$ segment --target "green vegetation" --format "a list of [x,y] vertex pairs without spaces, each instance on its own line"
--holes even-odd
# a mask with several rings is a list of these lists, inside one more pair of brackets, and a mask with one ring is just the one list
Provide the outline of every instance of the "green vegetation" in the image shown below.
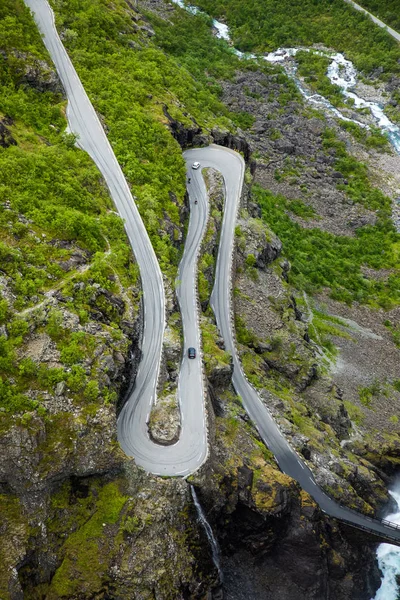
[[371,407],[371,404],[374,398],[378,398],[381,395],[388,395],[388,391],[387,386],[382,384],[379,380],[375,379],[369,386],[365,387],[360,387],[358,391],[359,393],[359,397],[361,404],[369,408]]
[[235,314],[235,326],[236,338],[239,344],[248,345],[246,346],[251,346],[257,343],[257,336],[251,331],[247,328],[245,323],[243,319],[237,314]]
[[[7,412],[27,411],[40,406],[40,393],[34,402],[25,395],[28,389],[53,391],[58,382],[65,381],[74,391],[83,390],[89,399],[95,396],[94,385],[76,364],[84,359],[84,351],[77,339],[68,340],[68,332],[62,327],[60,314],[50,315],[47,330],[52,339],[63,345],[61,352],[71,370],[69,374],[62,368],[50,369],[20,355],[30,329],[44,324],[40,309],[25,315],[22,311],[43,299],[46,291],[63,289],[72,298],[67,307],[84,317],[86,305],[72,288],[79,280],[87,292],[86,300],[92,295],[95,284],[113,292],[117,291],[118,285],[110,276],[131,284],[137,282],[137,271],[127,244],[121,219],[110,212],[112,205],[99,173],[87,155],[73,146],[73,136],[65,135],[65,102],[55,86],[45,83],[51,80],[51,69],[48,57],[40,36],[23,2],[6,0],[0,8],[1,68],[0,119],[6,116],[5,122],[13,143],[0,149],[0,276],[9,293],[0,301],[0,325],[4,325],[0,340],[0,406]],[[74,252],[78,252],[87,266],[86,273],[79,274],[74,269],[67,276],[63,267]],[[33,80],[26,77],[33,69],[35,74]],[[14,295],[15,301],[6,300]],[[106,247],[108,258],[104,260]]]
[[400,21],[399,6],[397,0],[360,0],[359,4],[386,23],[389,26],[398,31],[400,31]]
[[[137,204],[164,272],[174,279],[179,258],[179,253],[175,240],[170,238],[164,226],[165,215],[175,225],[180,225],[180,211],[185,191],[185,167],[180,147],[166,127],[168,115],[186,127],[193,128],[193,121],[206,129],[216,126],[234,128],[231,117],[241,126],[251,126],[252,120],[249,115],[237,114],[233,116],[219,100],[220,90],[215,77],[230,76],[239,62],[220,40],[213,39],[210,33],[209,19],[179,15],[179,19],[173,17],[174,23],[163,21],[151,13],[147,15],[156,31],[155,41],[161,49],[148,39],[145,32],[134,22],[124,0],[113,2],[106,0],[68,0],[53,0],[58,28],[64,32],[64,41],[84,85],[96,109],[103,115],[114,150],[137,199]],[[194,37],[188,35],[188,30],[195,32]],[[197,44],[205,51],[203,57]]]
[[319,218],[316,212],[312,207],[307,205],[300,200],[290,200],[287,206],[288,210],[295,215],[302,218],[306,220],[311,219]]
[[210,376],[215,368],[219,366],[230,365],[231,357],[229,353],[223,350],[217,345],[218,335],[217,327],[207,318],[202,318],[201,323],[202,345],[203,349],[206,375]]
[[[71,597],[80,590],[83,583],[91,589],[100,591],[101,587],[104,583],[104,573],[111,558],[107,555],[117,552],[117,547],[113,538],[111,546],[107,544],[105,536],[108,527],[113,526],[120,518],[121,512],[128,498],[121,492],[118,481],[101,486],[94,484],[86,498],[78,498],[75,507],[70,507],[68,499],[68,489],[63,489],[60,494],[52,499],[53,506],[59,510],[69,522],[70,526],[73,530],[61,548],[62,562],[52,579],[48,594],[49,598]],[[49,523],[49,528],[59,534],[59,518]]]
[[214,274],[215,265],[215,261],[214,257],[210,254],[204,253],[199,260],[198,275],[198,290],[200,302],[208,301],[211,293],[209,282],[205,274],[206,271],[211,271],[212,274]]
[[384,74],[400,71],[398,60],[400,56],[400,49],[396,41],[383,30],[374,25],[368,17],[355,10],[342,0],[294,0],[255,0],[249,4],[238,0],[199,0],[196,4],[213,16],[225,19],[230,27],[233,40],[237,47],[245,51],[265,52],[284,46],[309,46],[316,43],[320,43],[346,53],[360,70],[369,73],[381,65],[384,69]]
[[[337,355],[338,351],[336,346],[332,340],[332,337],[339,337],[347,339],[352,339],[347,330],[342,328],[347,326],[339,320],[324,313],[313,308],[312,315],[312,319],[309,326],[309,332],[310,338],[325,350],[331,358]],[[338,327],[337,325],[342,325],[342,327]]]
[[360,162],[353,156],[348,153],[344,142],[338,140],[337,136],[334,130],[327,127],[322,134],[323,146],[326,151],[333,152],[336,159],[335,164],[335,169],[340,172],[347,181],[347,184],[343,183],[338,183],[337,188],[345,192],[353,202],[363,204],[366,208],[380,212],[380,216],[389,218],[391,215],[391,200],[386,196],[377,188],[373,187],[370,183],[368,175],[368,169],[366,165]]
[[[355,10],[343,0],[294,0],[256,0],[250,3],[245,3],[238,0],[198,0],[197,5],[214,17],[219,18],[228,23],[234,45],[243,51],[262,53],[282,47],[312,46],[314,44],[321,44],[346,54],[354,63],[358,70],[365,75],[372,74],[385,81],[394,73],[400,73],[400,48],[397,42],[381,28],[375,25],[369,17]],[[330,82],[326,75],[327,59],[312,53],[300,52],[298,56],[300,63],[300,74],[304,75],[312,87],[332,101],[338,107],[346,103],[338,87]],[[388,20],[388,24],[399,28],[398,8],[394,0],[385,0],[383,8],[379,0],[365,0],[364,5],[376,11],[380,6],[379,16]],[[386,111],[392,120],[400,121],[400,90],[394,90],[393,97],[397,104],[387,107]]]
[[351,420],[352,421],[358,426],[362,425],[363,421],[365,417],[364,413],[360,407],[356,405],[349,401],[344,400],[344,405],[348,413]]
[[296,56],[298,63],[298,73],[305,81],[309,87],[331,101],[334,106],[342,107],[346,105],[345,99],[339,86],[332,84],[327,75],[327,69],[331,60],[328,57],[322,56],[315,52],[299,51]]
[[2,519],[2,533],[0,537],[0,564],[2,567],[0,571],[0,597],[5,599],[9,598],[9,571],[14,567],[15,563],[21,560],[24,547],[27,542],[29,535],[29,529],[27,517],[24,514],[23,508],[18,497],[12,495],[0,494],[0,504]]
[[288,157],[286,157],[281,167],[275,170],[274,176],[277,181],[288,179],[290,184],[297,183],[298,178],[300,174],[302,166],[302,162],[298,159],[292,160]]
[[[288,200],[282,196],[277,196],[257,186],[253,188],[254,199],[261,205],[263,218],[283,242],[284,251],[293,266],[289,274],[289,281],[298,289],[312,294],[324,288],[329,288],[331,297],[349,303],[356,301],[382,307],[386,309],[397,305],[400,299],[400,274],[398,256],[400,237],[389,218],[385,214],[390,200],[384,198],[383,214],[378,220],[375,226],[365,226],[358,229],[354,237],[337,236],[318,229],[304,229],[290,219],[286,212],[290,204]],[[341,164],[342,168],[352,169],[354,174],[348,190],[349,195],[364,201],[371,205],[378,204],[378,199],[383,194],[369,186],[365,167],[349,157],[345,157]],[[389,268],[393,272],[384,280],[365,279],[360,269],[363,265],[376,269]],[[361,189],[366,189],[366,194],[362,197]]]
[[397,323],[393,323],[389,320],[385,320],[384,324],[390,331],[391,332],[393,341],[396,345],[396,346],[400,348],[400,325]]
[[289,413],[287,414],[287,418],[297,427],[300,432],[309,438],[308,446],[314,449],[318,452],[322,452],[323,448],[327,441],[326,438],[325,431],[328,431],[330,435],[330,442],[332,446],[335,446],[334,434],[331,427],[321,422],[313,422],[310,412],[303,404],[296,402],[291,402],[291,408]]
[[[225,43],[210,34],[213,19],[204,14],[194,15],[177,8],[168,15],[168,20],[164,20],[152,12],[145,13],[156,33],[156,42],[167,54],[176,58],[182,66],[186,69],[199,81],[218,95],[222,92],[218,80],[232,78],[239,67],[243,67],[242,61],[228,49]],[[216,111],[221,111],[222,107],[216,102]]]
[[264,379],[265,373],[263,358],[251,351],[245,351],[240,353],[240,358],[243,369],[249,381],[256,389],[265,387]]
[[[304,80],[309,87],[329,100],[335,107],[347,107],[352,109],[352,111],[369,112],[369,110],[364,108],[355,109],[353,100],[344,96],[339,86],[332,83],[327,75],[327,70],[330,60],[328,56],[322,56],[316,52],[310,51],[299,51],[296,56],[298,63],[298,74],[304,78]],[[342,120],[340,125],[351,132],[356,139],[368,148],[375,148],[379,150],[386,150],[390,148],[390,143],[387,135],[382,134],[378,129],[373,127],[369,130],[361,127],[355,123]],[[385,110],[390,118],[398,121],[400,118],[400,111],[389,104]],[[393,95],[394,100],[400,101],[400,92],[395,91]]]
[[[60,312],[47,313],[33,307],[45,299],[45,292],[60,292],[66,299],[64,308],[78,315],[80,325],[85,325],[95,315],[106,323],[107,347],[113,350],[109,335],[121,351],[125,342],[120,327],[125,314],[109,299],[129,286],[130,302],[137,307],[138,270],[127,243],[121,219],[116,215],[103,181],[89,157],[74,146],[75,136],[66,133],[65,102],[38,30],[22,0],[5,0],[0,9],[1,64],[0,119],[5,115],[12,145],[0,149],[0,274],[7,281],[0,304],[0,325],[7,326],[0,335],[0,404],[8,413],[41,408],[42,392],[54,393],[57,384],[64,384],[75,399],[82,399],[88,407],[101,394],[102,401],[112,401],[115,396],[99,386],[98,361],[94,360],[94,337],[65,325]],[[209,19],[181,14],[174,18],[174,26],[150,15],[160,49],[148,38],[143,21],[138,25],[124,1],[88,0],[84,2],[55,0],[53,4],[59,26],[74,63],[97,110],[104,116],[115,151],[136,196],[138,205],[165,273],[174,278],[179,257],[179,247],[166,221],[179,226],[185,190],[185,167],[180,148],[169,132],[166,114],[190,128],[195,120],[206,129],[216,126],[234,129],[233,121],[248,127],[253,121],[245,114],[231,114],[219,100],[220,90],[217,78],[232,76],[240,61],[223,43],[212,36]],[[50,369],[20,355],[28,339],[28,330],[44,337],[49,335],[59,353],[61,365]],[[83,266],[79,269],[64,267],[75,252],[82,257]],[[203,296],[209,293],[207,281],[202,279],[200,287]],[[27,392],[33,388],[35,401],[28,399]],[[15,296],[15,301],[10,302],[5,291]],[[93,362],[89,374],[85,359]],[[186,36],[189,27],[194,36]]]
[[368,148],[374,148],[383,151],[390,149],[390,143],[387,135],[381,133],[378,128],[372,127],[368,130],[352,122],[341,120],[340,123],[341,127],[350,132],[353,137]]

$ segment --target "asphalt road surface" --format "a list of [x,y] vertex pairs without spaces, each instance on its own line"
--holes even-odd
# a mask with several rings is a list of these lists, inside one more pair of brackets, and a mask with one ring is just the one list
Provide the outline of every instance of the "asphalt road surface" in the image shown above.
[[186,158],[200,162],[202,166],[213,167],[221,172],[225,180],[226,194],[225,207],[216,268],[215,283],[211,297],[211,306],[214,312],[219,330],[224,340],[226,350],[232,354],[234,368],[232,382],[237,393],[241,398],[246,411],[256,426],[267,447],[273,452],[281,470],[299,482],[302,488],[307,491],[327,514],[378,534],[389,535],[394,540],[400,541],[400,531],[387,525],[376,519],[371,519],[340,505],[325,494],[316,482],[311,471],[298,454],[293,450],[255,390],[245,377],[236,351],[231,306],[231,272],[236,216],[244,177],[244,161],[240,155],[224,148],[211,146],[207,148],[191,150],[185,153]]
[[[208,212],[204,182],[202,178],[192,184],[191,202],[196,209],[190,223],[185,251],[180,267],[178,277],[182,283],[178,285],[177,292],[181,304],[185,341],[185,348],[178,385],[181,408],[181,433],[179,442],[171,446],[159,446],[150,440],[147,425],[152,405],[155,400],[160,364],[165,323],[165,302],[162,276],[157,259],[127,183],[94,109],[64,48],[55,27],[53,13],[46,0],[25,0],[33,12],[37,23],[64,87],[68,100],[67,114],[70,130],[79,136],[78,145],[90,155],[103,175],[120,216],[124,219],[126,231],[140,269],[142,282],[144,323],[142,341],[142,356],[133,390],[118,418],[118,440],[126,454],[134,457],[137,463],[149,472],[162,475],[187,475],[193,472],[205,461],[208,451],[201,350],[195,289],[197,253],[207,220]],[[197,349],[197,357],[193,361],[187,358],[187,349],[190,345]],[[194,206],[193,193],[198,195],[199,203]]]
[[[197,254],[207,220],[208,200],[201,169],[194,171],[189,166],[195,161],[199,161],[203,167],[213,167],[221,172],[225,181],[225,206],[216,271],[216,279],[211,302],[226,348],[232,354],[234,367],[233,384],[245,407],[264,441],[274,454],[281,470],[294,478],[316,501],[327,514],[368,530],[400,542],[400,531],[340,505],[327,496],[317,484],[309,468],[289,445],[255,390],[248,382],[242,370],[235,348],[231,311],[231,270],[235,223],[244,175],[244,161],[237,153],[215,146],[187,151],[185,155],[191,180],[189,187],[191,217],[184,255],[179,270],[178,294],[181,306],[184,330],[184,352],[179,380],[179,395],[181,411],[181,434],[178,442],[170,446],[159,446],[149,439],[147,425],[151,407],[155,397],[161,357],[165,315],[165,303],[162,277],[155,254],[125,179],[101,125],[55,29],[53,14],[45,0],[24,0],[34,13],[36,21],[65,88],[68,99],[67,114],[71,131],[79,135],[79,146],[88,152],[105,178],[118,212],[125,221],[125,227],[142,275],[144,322],[141,360],[133,392],[121,412],[118,422],[118,437],[123,450],[145,469],[153,474],[186,476],[195,471],[207,458],[207,434],[195,284],[195,275]],[[197,349],[197,357],[193,360],[187,359],[187,349],[191,345]]]
[[[179,440],[174,445],[160,446],[151,440],[147,431],[151,405],[143,400],[143,395],[137,396],[137,384],[120,414],[118,421],[118,431],[120,444],[127,454],[134,457],[136,462],[148,472],[165,476],[187,476],[197,470],[204,462],[208,456],[207,425],[201,344],[199,329],[197,295],[197,260],[202,238],[208,221],[208,203],[205,184],[200,170],[192,170],[190,160],[187,164],[187,176],[191,178],[191,183],[188,187],[190,208],[190,219],[184,251],[179,267],[176,285],[176,291],[181,311],[184,341],[182,358],[178,382],[178,395],[181,419],[181,423]],[[188,359],[188,347],[196,348],[196,359]],[[146,368],[141,361],[139,370]]]

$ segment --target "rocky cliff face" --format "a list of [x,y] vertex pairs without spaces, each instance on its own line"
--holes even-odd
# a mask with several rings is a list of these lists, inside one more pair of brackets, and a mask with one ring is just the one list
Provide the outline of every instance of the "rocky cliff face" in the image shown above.
[[[210,389],[217,416],[212,431],[215,436],[210,460],[194,480],[207,513],[221,544],[225,582],[223,588],[227,598],[265,598],[266,589],[271,596],[289,600],[297,598],[343,598],[370,599],[379,585],[380,575],[375,562],[375,544],[327,520],[310,498],[289,478],[280,473],[271,455],[260,441],[232,389],[228,393],[226,381],[222,386],[214,385]],[[257,216],[251,218],[244,207],[238,221],[236,255],[235,308],[239,347],[250,381],[262,387],[261,394],[294,445],[312,465],[322,484],[333,484],[329,492],[334,493],[336,484],[348,496],[347,501],[363,508],[363,498],[378,507],[386,497],[385,486],[388,478],[380,471],[380,478],[364,467],[353,465],[347,483],[344,469],[335,469],[342,461],[324,456],[314,436],[311,414],[306,414],[307,429],[299,431],[292,423],[302,426],[296,418],[290,423],[290,393],[294,394],[297,408],[301,406],[308,389],[320,394],[330,383],[319,372],[318,357],[308,337],[308,325],[286,285],[287,273],[291,266],[281,257],[282,243]],[[348,436],[352,425],[343,403],[341,390],[336,390],[329,415],[324,422],[329,422],[337,442],[328,441],[340,449],[340,440]],[[211,201],[218,197],[221,184],[217,175],[211,172],[206,175]],[[270,376],[279,378],[281,391],[285,385],[285,395],[279,394],[266,382]],[[279,346],[270,334],[277,330],[281,336]],[[253,213],[258,214],[251,203],[243,202]],[[335,481],[329,479],[330,470],[339,478]],[[314,389],[323,378],[325,388]]]
[[379,582],[379,570],[371,567],[374,561],[374,545],[358,547],[361,540],[325,518],[308,495],[301,491],[291,479],[279,472],[272,457],[260,442],[256,433],[240,409],[239,400],[231,393],[219,394],[224,417],[217,417],[215,423],[215,436],[210,460],[194,479],[207,515],[218,537],[223,555],[222,562],[225,578],[223,587],[226,598],[238,599],[249,597],[255,600],[265,598],[267,593],[274,597],[287,600],[331,597],[364,599],[372,596]]
[[[0,114],[1,178],[0,219],[0,507],[0,598],[15,600],[26,598],[141,598],[204,597],[216,579],[206,541],[198,527],[187,483],[147,477],[121,452],[116,437],[116,413],[134,379],[140,351],[141,328],[140,285],[137,268],[125,236],[122,221],[115,215],[102,179],[86,155],[74,147],[74,137],[64,133],[66,125],[62,88],[31,18],[22,2],[3,2],[1,10],[7,22],[7,37],[1,32],[2,89],[1,101],[15,116]],[[162,227],[178,247],[183,233],[166,214]],[[173,300],[167,306],[172,313]]]
[[[1,386],[0,455],[0,597],[12,600],[45,598],[49,600],[103,598],[149,600],[240,598],[290,600],[370,600],[380,579],[374,560],[374,543],[326,518],[294,481],[282,474],[250,422],[230,384],[232,366],[209,310],[208,299],[211,290],[224,200],[219,175],[211,170],[206,175],[212,210],[200,260],[199,281],[206,374],[209,382],[210,460],[192,479],[221,547],[225,582],[222,590],[206,537],[198,521],[187,481],[164,480],[146,475],[121,453],[116,438],[116,404],[122,403],[140,355],[140,284],[121,224],[113,222],[101,180],[85,172],[81,163],[71,162],[80,176],[75,188],[83,198],[86,187],[99,200],[95,218],[107,217],[96,252],[82,242],[56,234],[24,214],[9,197],[1,205],[1,235],[14,252],[1,255],[0,354],[2,370],[8,341],[13,340],[12,359],[18,367],[8,375],[19,410],[11,410],[10,397]],[[164,104],[162,111],[166,126],[182,146],[213,141],[242,152],[247,160],[246,187],[236,235],[234,299],[238,345],[245,370],[291,442],[309,463],[328,492],[365,511],[377,510],[385,502],[388,477],[393,474],[399,459],[398,430],[389,405],[399,400],[393,389],[373,388],[369,408],[358,401],[359,386],[371,385],[367,371],[395,373],[397,350],[381,312],[360,306],[348,307],[321,294],[313,307],[288,283],[291,267],[279,238],[271,228],[250,188],[254,182],[296,201],[300,196],[310,209],[290,204],[290,218],[304,226],[353,237],[358,225],[375,223],[375,212],[347,201],[333,155],[323,150],[321,119],[304,112],[301,102],[278,74],[247,70],[220,84],[223,100],[232,110],[250,112],[255,122],[247,132],[215,128],[203,131],[192,117],[183,125]],[[180,432],[175,390],[180,351],[180,326],[172,287],[167,280],[168,326],[160,385],[164,394],[150,422],[150,433],[159,443],[171,443]],[[34,57],[19,53],[18,85],[55,96],[54,106],[63,99],[58,80],[45,56]],[[23,130],[7,114],[0,119],[0,144],[5,151],[26,151],[34,143],[70,146],[72,141]],[[314,339],[316,329],[341,346],[345,364],[353,367],[331,374],[326,363],[326,346]],[[188,211],[176,202],[181,227],[166,214],[159,228],[180,250]],[[32,293],[22,288],[18,268],[27,263],[26,279],[35,270],[46,273],[47,282]],[[132,2],[125,8],[148,40],[154,35]],[[149,0],[145,5],[164,19],[175,9],[160,0]],[[325,309],[342,319],[336,328],[322,328],[320,315]],[[381,433],[376,431],[372,401],[384,403]],[[339,133],[356,153],[363,151],[347,134]],[[382,348],[390,359],[383,365],[376,359]],[[369,272],[369,277],[388,277],[387,273]],[[359,328],[345,329],[354,320]]]

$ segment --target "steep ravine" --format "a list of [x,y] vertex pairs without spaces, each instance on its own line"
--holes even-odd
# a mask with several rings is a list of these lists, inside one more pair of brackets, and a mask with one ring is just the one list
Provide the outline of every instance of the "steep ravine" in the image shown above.
[[[29,324],[24,343],[37,367],[65,369],[67,380],[46,382],[48,389],[40,391],[26,377],[38,406],[1,414],[1,461],[0,597],[13,599],[186,599],[221,598],[221,592],[207,539],[197,521],[188,482],[149,477],[123,456],[115,439],[115,405],[123,373],[129,369],[130,351],[139,354],[140,287],[120,222],[116,223],[110,258],[106,242],[94,257],[80,241],[66,246],[62,234],[28,222],[11,195],[0,209],[9,230],[0,234],[23,256],[35,245],[52,251],[59,262],[68,262],[67,275],[58,272],[60,288],[48,299],[40,289],[37,300],[26,300],[14,310],[31,310],[33,304],[46,300],[42,309],[24,314]],[[178,121],[182,114],[164,119],[182,145],[212,140],[243,152],[249,166],[237,235],[235,306],[242,359],[251,376],[265,388],[264,396],[292,441],[320,474],[322,484],[361,508],[380,508],[386,500],[387,484],[399,460],[396,423],[392,422],[394,395],[372,394],[371,405],[382,401],[382,435],[376,433],[373,422],[378,413],[359,402],[358,387],[371,385],[369,369],[378,377],[383,367],[373,360],[375,348],[382,344],[389,359],[384,368],[395,374],[396,349],[389,328],[382,324],[387,313],[360,305],[349,307],[321,293],[316,299],[319,308],[374,329],[382,339],[364,341],[351,330],[325,329],[318,314],[313,325],[340,346],[342,360],[356,369],[363,383],[353,385],[342,369],[340,385],[318,367],[306,310],[291,281],[291,267],[278,236],[269,227],[252,186],[255,182],[293,199],[301,197],[320,217],[298,204],[285,205],[285,213],[306,228],[312,225],[352,237],[358,224],[374,222],[373,212],[345,201],[344,192],[337,190],[333,155],[323,151],[320,136],[326,122],[305,112],[297,96],[281,109],[281,94],[294,94],[289,82],[276,73],[238,72],[233,80],[220,82],[224,103],[253,115],[254,127],[234,134],[218,126],[207,128]],[[230,365],[208,310],[207,294],[211,286],[223,198],[217,173],[209,173],[213,209],[202,257],[203,335],[208,344],[206,370],[209,380],[210,460],[192,482],[221,546],[226,598],[370,600],[381,579],[374,560],[374,541],[327,520],[294,482],[282,474],[260,440],[229,385]],[[30,123],[28,132],[5,117],[4,152],[40,152],[50,152],[63,147],[50,125],[38,132]],[[80,198],[88,185],[111,210],[98,173],[87,178],[76,161],[85,159],[70,143],[71,162],[82,175],[75,188]],[[180,249],[186,217],[183,207],[179,226],[166,215],[162,228]],[[61,354],[69,360],[77,355],[85,371],[86,395],[61,360]],[[17,295],[12,274],[2,275],[2,298],[12,303]],[[377,181],[391,191],[398,163],[392,162],[392,172],[375,170]],[[65,124],[61,98],[55,97],[52,108],[61,137]],[[354,152],[367,152],[347,133],[336,131]],[[173,9],[159,0],[145,4],[172,18]],[[137,27],[150,27],[133,8],[127,9]],[[167,361],[164,381],[173,387],[175,369]],[[48,61],[45,75],[59,84]],[[25,14],[26,38],[32,35],[31,23]],[[20,95],[33,83],[29,83],[17,82]],[[33,85],[40,88],[44,75],[39,71]],[[9,335],[10,323],[2,324],[1,336]],[[174,315],[174,352],[179,323]],[[176,311],[171,291],[169,311],[172,317]],[[90,379],[99,382],[101,394],[96,394]],[[303,166],[294,163],[301,147]],[[68,339],[69,352],[56,346]],[[381,161],[383,155],[372,153],[372,161]],[[136,35],[154,39],[148,30]],[[386,274],[369,272],[371,278]],[[395,308],[389,318],[395,323]],[[52,164],[45,153],[44,164]]]

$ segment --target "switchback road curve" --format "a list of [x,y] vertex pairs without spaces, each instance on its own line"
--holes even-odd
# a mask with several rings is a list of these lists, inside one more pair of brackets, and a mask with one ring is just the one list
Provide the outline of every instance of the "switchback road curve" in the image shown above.
[[165,323],[165,301],[162,275],[151,243],[124,176],[99,120],[56,30],[53,12],[46,0],[25,0],[26,5],[32,10],[36,22],[65,89],[68,101],[67,114],[70,130],[79,136],[78,145],[89,154],[103,175],[120,216],[124,219],[126,232],[140,269],[143,295],[143,310],[144,320],[142,342],[142,356],[133,390],[121,412],[118,421],[118,439],[126,454],[134,457],[137,463],[149,472],[162,475],[188,475],[196,470],[207,458],[207,433],[196,297],[195,290],[195,274],[198,248],[207,220],[208,208],[203,180],[193,186],[193,194],[198,190],[200,199],[190,223],[185,253],[181,263],[179,275],[183,283],[176,289],[181,303],[185,340],[185,352],[188,346],[195,346],[198,351],[196,360],[188,360],[186,353],[183,358],[179,383],[181,410],[181,433],[179,442],[172,446],[160,446],[150,441],[147,425],[152,405],[155,399],[159,372]]
[[[99,121],[56,31],[53,14],[46,0],[24,0],[34,13],[36,21],[65,88],[69,102],[67,112],[71,131],[79,135],[79,144],[94,160],[104,177],[119,213],[125,221],[125,227],[142,275],[144,310],[143,355],[133,391],[118,420],[119,441],[126,453],[135,457],[137,463],[150,472],[165,475],[188,475],[197,469],[207,458],[207,438],[196,298],[195,272],[198,249],[207,219],[207,193],[200,170],[191,172],[190,200],[192,205],[192,216],[183,258],[179,270],[181,281],[177,291],[181,305],[185,339],[184,353],[191,344],[198,349],[197,359],[189,360],[184,354],[179,382],[182,421],[180,441],[171,446],[161,447],[150,441],[147,429],[147,420],[156,392],[163,338],[165,305],[162,277],[155,254],[125,179]],[[274,454],[281,470],[294,478],[316,501],[324,512],[351,525],[369,531],[400,544],[400,530],[389,524],[363,515],[340,505],[325,494],[315,481],[311,471],[290,446],[253,387],[248,382],[244,374],[236,351],[231,314],[231,269],[234,239],[234,229],[244,175],[244,161],[238,154],[226,149],[213,146],[186,152],[185,156],[189,169],[192,162],[199,161],[203,167],[213,167],[222,173],[225,183],[225,206],[216,271],[216,279],[211,299],[211,304],[227,350],[233,355],[233,384],[245,407],[264,441]],[[195,197],[199,203],[193,206]]]

